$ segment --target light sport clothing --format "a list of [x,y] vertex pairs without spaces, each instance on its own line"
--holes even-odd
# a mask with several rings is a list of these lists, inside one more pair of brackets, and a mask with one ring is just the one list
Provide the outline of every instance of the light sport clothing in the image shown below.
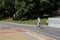
[[37,23],[38,27],[39,26],[41,22],[40,18],[38,16]]
[[40,20],[39,16],[37,20],[38,22],[38,23],[42,21]]

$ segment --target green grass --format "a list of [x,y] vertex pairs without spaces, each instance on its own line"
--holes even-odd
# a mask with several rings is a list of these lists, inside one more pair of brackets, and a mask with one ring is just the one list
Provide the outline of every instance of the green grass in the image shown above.
[[[12,20],[12,18],[8,18],[10,19],[1,20],[1,21],[6,22],[11,22],[15,23],[26,24],[32,24],[36,25],[37,23],[37,19],[35,20],[28,20],[20,21],[22,20],[16,21]],[[48,19],[41,19],[41,23],[44,25],[46,25],[46,20]]]
[[47,19],[48,18],[43,18],[42,20],[41,18],[41,23],[44,25],[48,24],[46,23]]

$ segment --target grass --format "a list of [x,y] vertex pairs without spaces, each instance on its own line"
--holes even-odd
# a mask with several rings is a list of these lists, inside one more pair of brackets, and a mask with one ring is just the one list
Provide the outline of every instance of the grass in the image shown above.
[[48,18],[43,18],[42,20],[41,18],[41,23],[44,25],[48,24],[46,23],[47,19]]
[[[12,20],[12,18],[8,18],[10,19],[1,20],[1,21],[6,22],[11,22],[15,23],[26,24],[31,24],[36,25],[37,23],[37,19],[33,20],[28,20],[20,21],[22,20],[16,21]],[[41,23],[44,25],[46,25],[46,20],[48,19],[44,18],[46,19],[41,19]]]

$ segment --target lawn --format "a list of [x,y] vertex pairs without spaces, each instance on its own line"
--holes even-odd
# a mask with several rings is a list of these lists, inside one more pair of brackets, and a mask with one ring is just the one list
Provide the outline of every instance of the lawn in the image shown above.
[[[15,23],[26,24],[32,24],[36,25],[37,23],[37,19],[33,20],[28,20],[20,21],[22,20],[16,21],[12,20],[12,18],[8,18],[10,19],[1,20],[1,21],[6,22],[11,22]],[[46,25],[46,22],[47,18],[43,18],[45,19],[41,19],[41,23],[44,25]]]

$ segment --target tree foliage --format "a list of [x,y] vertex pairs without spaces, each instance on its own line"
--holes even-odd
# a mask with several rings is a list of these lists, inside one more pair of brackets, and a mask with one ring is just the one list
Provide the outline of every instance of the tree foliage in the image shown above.
[[32,19],[30,18],[35,19],[39,16],[40,17],[41,17],[45,14],[53,15],[51,14],[54,14],[52,12],[57,10],[60,3],[60,0],[0,0],[0,19],[3,19],[11,17],[13,18],[13,14],[16,14],[16,19]]

